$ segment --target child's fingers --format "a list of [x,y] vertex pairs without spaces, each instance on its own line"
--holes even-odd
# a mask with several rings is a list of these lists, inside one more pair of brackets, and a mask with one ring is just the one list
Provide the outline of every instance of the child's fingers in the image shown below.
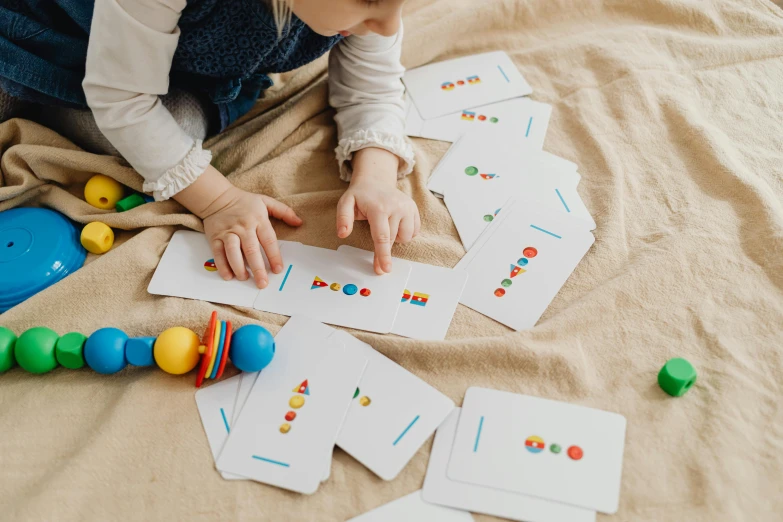
[[268,277],[261,251],[261,246],[255,230],[245,230],[242,239],[242,249],[244,256],[251,271],[256,285],[260,289],[266,288],[268,282]]
[[266,223],[263,223],[258,226],[256,232],[258,239],[268,258],[271,269],[273,273],[280,273],[283,268],[283,262],[275,232],[271,224],[267,221]]
[[234,275],[227,260],[223,243],[220,239],[215,239],[211,242],[211,246],[215,262],[218,272],[222,279],[227,281],[233,279]]
[[396,241],[402,243],[406,243],[411,241],[413,237],[415,229],[415,222],[414,217],[410,215],[405,215],[402,219],[399,226],[398,233],[396,237]]
[[228,233],[222,240],[224,245],[227,259],[232,271],[240,281],[244,281],[248,279],[248,274],[246,269],[245,262],[242,252],[240,239],[236,234]]
[[352,194],[346,193],[340,199],[337,206],[337,234],[339,238],[347,238],[352,232],[353,224],[355,219],[355,215],[354,211],[355,207],[355,200]]
[[269,215],[281,220],[291,226],[299,226],[303,223],[302,219],[298,217],[293,209],[281,202],[270,197],[264,197],[264,201],[267,207]]
[[391,253],[391,240],[389,219],[388,215],[381,213],[373,213],[368,216],[368,220],[370,224],[372,238],[373,238],[375,254],[375,271],[380,275],[386,272],[390,272],[392,268]]

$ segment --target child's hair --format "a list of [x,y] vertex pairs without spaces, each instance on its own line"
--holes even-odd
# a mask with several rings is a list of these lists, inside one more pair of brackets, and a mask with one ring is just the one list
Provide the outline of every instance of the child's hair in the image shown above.
[[271,4],[274,19],[278,34],[278,38],[282,36],[283,30],[287,24],[291,21],[292,13],[291,4],[294,0],[269,0]]

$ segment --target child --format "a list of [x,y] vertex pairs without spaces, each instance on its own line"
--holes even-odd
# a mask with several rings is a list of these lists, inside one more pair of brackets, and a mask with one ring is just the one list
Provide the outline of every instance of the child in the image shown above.
[[419,231],[420,221],[417,205],[396,187],[396,180],[413,170],[413,150],[404,137],[400,54],[402,37],[401,10],[404,0],[94,0],[72,0],[48,3],[31,0],[11,0],[8,18],[0,29],[0,122],[9,117],[21,102],[49,106],[41,112],[63,133],[99,152],[118,152],[145,178],[143,188],[158,200],[173,198],[201,218],[221,277],[247,280],[249,265],[259,289],[268,284],[260,249],[268,256],[273,273],[284,267],[269,216],[296,227],[303,223],[293,210],[268,196],[250,193],[235,187],[210,164],[211,152],[201,149],[211,113],[219,132],[251,108],[261,91],[273,84],[266,74],[294,69],[329,51],[329,103],[337,110],[338,144],[336,151],[341,178],[351,183],[337,205],[337,235],[343,239],[351,233],[355,219],[368,219],[375,247],[374,270],[379,274],[391,271],[391,244],[410,241]]

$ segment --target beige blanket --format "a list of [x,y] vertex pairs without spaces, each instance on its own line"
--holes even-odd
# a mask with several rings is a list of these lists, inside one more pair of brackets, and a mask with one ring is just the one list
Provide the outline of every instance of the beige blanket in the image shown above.
[[[516,333],[463,306],[458,309],[446,342],[425,342],[353,332],[460,403],[468,386],[484,386],[556,399],[622,413],[628,420],[620,509],[612,521],[773,521],[783,517],[783,113],[783,11],[766,0],[579,0],[411,0],[406,8],[405,65],[409,67],[478,52],[506,49],[534,89],[533,98],[555,106],[545,148],[579,164],[582,177],[579,191],[598,224],[595,244],[534,329]],[[422,487],[431,441],[426,444],[395,481],[385,483],[338,449],[330,480],[313,496],[301,496],[256,483],[223,481],[215,470],[195,406],[192,375],[178,379],[155,369],[131,368],[111,377],[63,369],[37,377],[17,369],[0,376],[0,520],[201,520],[342,521]],[[100,171],[138,190],[142,180],[116,159],[88,154],[53,132],[25,120],[0,123],[0,210],[33,203],[51,207],[82,223],[101,219],[118,230],[118,246],[61,282],[0,316],[0,323],[18,332],[42,324],[62,333],[116,326],[133,335],[153,335],[178,324],[201,332],[212,309],[238,324],[258,322],[276,332],[287,318],[251,310],[148,295],[145,289],[176,224],[200,230],[200,222],[173,202],[152,204],[121,214],[99,212],[80,199],[84,182]],[[297,230],[277,224],[278,237],[336,249],[335,205],[344,189],[334,162],[335,129],[326,96],[325,59],[282,78],[252,114],[210,143],[217,166],[239,186],[275,196],[295,208],[306,224]],[[416,138],[417,168],[400,186],[415,198],[422,213],[422,233],[413,244],[395,248],[395,256],[452,267],[464,253],[446,208],[424,185],[448,144]],[[657,387],[656,373],[673,356],[686,357],[699,369],[699,381],[684,398],[670,398]],[[364,222],[345,243],[369,249],[372,241]]]

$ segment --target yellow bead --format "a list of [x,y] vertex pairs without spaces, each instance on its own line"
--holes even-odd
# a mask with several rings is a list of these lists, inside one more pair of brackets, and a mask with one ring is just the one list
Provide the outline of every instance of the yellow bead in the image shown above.
[[88,251],[94,254],[102,254],[111,249],[114,241],[114,234],[111,228],[107,225],[101,222],[91,222],[84,227],[81,233],[80,240],[83,247]]
[[305,401],[303,397],[299,395],[297,395],[290,398],[289,403],[290,407],[296,409],[300,408],[304,405]]
[[197,334],[185,327],[172,327],[160,334],[155,342],[153,354],[157,365],[164,371],[170,374],[177,375],[188,373],[200,362],[199,350],[200,340]]
[[285,423],[280,426],[279,431],[284,434],[288,433],[289,432],[291,427],[290,424],[286,423]]
[[365,396],[361,397],[359,401],[361,406],[369,406],[371,403],[371,399],[368,397]]
[[124,189],[122,185],[115,180],[105,175],[98,174],[92,177],[85,186],[84,192],[85,200],[91,205],[97,208],[107,210],[114,209],[117,202],[123,198],[124,194]]

